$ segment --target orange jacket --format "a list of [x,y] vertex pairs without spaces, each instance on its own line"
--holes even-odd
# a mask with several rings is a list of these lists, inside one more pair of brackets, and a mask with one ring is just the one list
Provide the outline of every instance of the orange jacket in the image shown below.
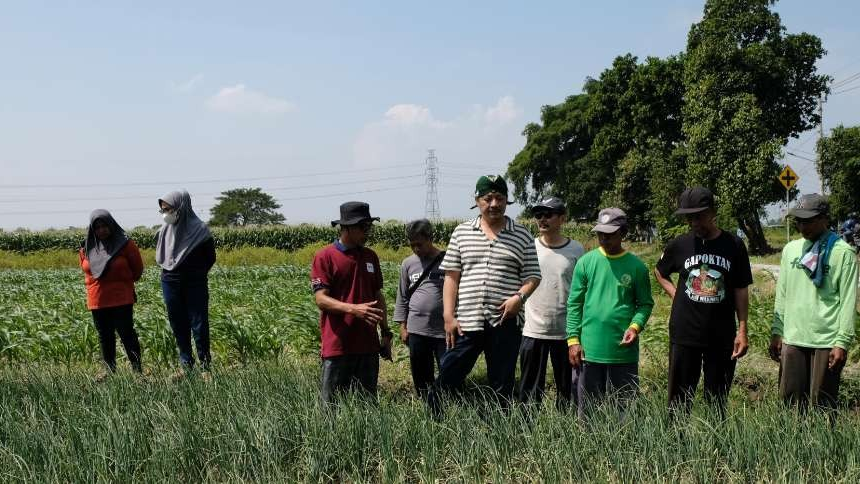
[[90,310],[128,305],[135,303],[134,283],[139,280],[143,272],[143,262],[138,248],[133,241],[129,240],[125,246],[109,263],[100,279],[93,278],[90,269],[89,263],[83,249],[79,250],[80,265],[85,275],[85,283],[87,291],[87,306]]

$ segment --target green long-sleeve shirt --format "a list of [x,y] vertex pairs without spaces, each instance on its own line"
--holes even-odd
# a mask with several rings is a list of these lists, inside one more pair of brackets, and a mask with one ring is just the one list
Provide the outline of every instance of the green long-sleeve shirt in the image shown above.
[[779,277],[777,283],[772,334],[782,336],[785,343],[808,348],[826,348],[839,347],[847,350],[854,336],[858,271],[856,255],[850,246],[842,240],[837,240],[832,249],[821,286],[817,289],[799,261],[803,254],[814,243],[803,239],[798,239],[787,244],[782,251]]
[[597,363],[637,363],[639,358],[638,337],[634,344],[626,347],[619,345],[624,333],[631,325],[642,330],[651,314],[654,303],[652,298],[649,273],[643,262],[636,256],[626,251],[621,254],[610,256],[600,248],[589,252],[580,259],[575,267],[567,307],[567,334],[569,343],[579,342],[582,346],[585,361]]

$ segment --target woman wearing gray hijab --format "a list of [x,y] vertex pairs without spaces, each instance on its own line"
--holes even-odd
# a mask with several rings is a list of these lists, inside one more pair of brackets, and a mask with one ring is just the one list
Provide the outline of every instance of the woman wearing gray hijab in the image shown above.
[[208,273],[216,260],[214,240],[208,227],[192,210],[190,194],[185,190],[171,192],[158,200],[164,222],[157,236],[156,261],[162,268],[161,280],[163,295],[169,321],[177,344],[181,366],[178,376],[193,368],[195,362],[192,352],[191,338],[193,334],[197,355],[203,370],[205,379],[209,377],[210,349],[208,306],[209,301],[208,282]]
[[139,250],[135,243],[127,237],[125,233],[108,211],[99,209],[92,212],[86,238],[79,252],[80,265],[84,273],[87,292],[87,307],[91,312],[99,337],[102,359],[108,371],[103,371],[97,376],[97,380],[102,380],[116,369],[116,333],[119,335],[132,369],[136,372],[141,372],[141,350],[137,334],[133,325],[133,305],[136,300],[134,286],[143,273],[143,264]]

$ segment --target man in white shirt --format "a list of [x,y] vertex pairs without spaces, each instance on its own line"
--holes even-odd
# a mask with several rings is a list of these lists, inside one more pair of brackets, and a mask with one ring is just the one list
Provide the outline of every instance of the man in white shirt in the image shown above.
[[577,260],[585,253],[581,243],[561,235],[561,228],[566,221],[566,208],[563,201],[554,196],[543,200],[531,209],[541,235],[534,240],[543,281],[525,303],[525,321],[519,355],[521,374],[519,393],[522,402],[540,404],[544,393],[548,359],[552,364],[556,390],[556,407],[560,409],[566,408],[572,398],[572,368],[569,361],[566,339],[566,308],[574,267]]

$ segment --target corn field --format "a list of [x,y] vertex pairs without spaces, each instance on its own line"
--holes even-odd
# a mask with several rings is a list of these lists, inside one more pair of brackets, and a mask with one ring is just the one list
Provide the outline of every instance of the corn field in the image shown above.
[[[327,226],[305,224],[292,226],[230,227],[215,227],[211,228],[218,249],[233,249],[245,247],[265,247],[288,251],[294,251],[310,245],[330,242],[338,236],[338,229]],[[29,252],[54,249],[75,250],[81,246],[86,234],[84,229],[71,229],[67,230],[51,230],[34,232],[20,231],[7,232],[0,230],[0,250],[19,252]],[[368,239],[369,244],[394,248],[407,246],[408,242],[403,223],[387,222],[382,224],[376,224]],[[142,250],[155,248],[157,229],[143,228],[135,228],[126,232]],[[434,223],[434,238],[437,243],[445,245],[458,222],[454,220]],[[591,236],[589,232],[590,226],[586,224],[568,224],[564,231],[580,241]],[[538,232],[533,223],[525,224],[534,233]]]

